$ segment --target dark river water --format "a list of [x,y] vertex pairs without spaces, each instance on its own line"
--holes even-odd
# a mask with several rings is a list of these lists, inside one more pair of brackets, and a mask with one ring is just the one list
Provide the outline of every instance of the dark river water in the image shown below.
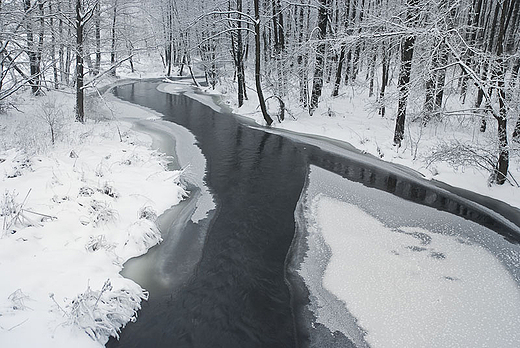
[[[150,108],[164,115],[164,119],[183,126],[193,133],[207,162],[205,181],[216,202],[217,207],[209,224],[200,258],[193,270],[182,284],[177,284],[169,293],[156,295],[152,292],[148,301],[144,303],[137,322],[127,325],[118,341],[111,339],[106,347],[304,347],[309,345],[307,323],[302,323],[298,313],[307,302],[301,283],[287,276],[287,257],[295,232],[295,209],[306,182],[310,164],[315,165],[366,186],[386,191],[408,200],[461,216],[490,228],[516,244],[519,239],[517,232],[498,218],[461,198],[465,195],[474,200],[479,198],[462,191],[452,193],[409,177],[403,172],[393,172],[376,164],[368,164],[344,154],[338,155],[307,144],[246,126],[233,116],[217,113],[210,108],[183,95],[174,95],[156,91],[157,82],[140,82],[115,88],[114,94],[121,99]],[[502,210],[506,216],[515,210],[494,200],[487,200],[481,204],[495,210]],[[338,338],[342,346],[348,345],[344,338]]]

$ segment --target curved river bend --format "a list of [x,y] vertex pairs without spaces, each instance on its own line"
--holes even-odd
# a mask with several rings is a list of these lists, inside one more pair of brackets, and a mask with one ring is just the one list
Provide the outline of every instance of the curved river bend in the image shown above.
[[[158,82],[138,82],[114,88],[114,94],[119,98],[151,109],[163,115],[163,119],[185,127],[192,133],[207,162],[205,181],[216,202],[217,207],[208,218],[197,223],[186,222],[184,233],[204,236],[204,242],[185,240],[181,251],[188,255],[192,244],[201,243],[200,254],[190,267],[181,269],[172,263],[170,277],[179,279],[167,291],[151,292],[149,301],[144,303],[137,322],[129,324],[123,331],[119,341],[111,339],[107,347],[248,347],[364,346],[363,342],[354,344],[341,334],[330,335],[322,326],[312,324],[312,314],[308,309],[308,294],[296,271],[305,253],[305,243],[302,238],[295,238],[295,212],[308,178],[310,165],[317,166],[370,189],[382,190],[420,205],[432,207],[426,215],[441,211],[446,211],[487,227],[503,235],[500,240],[519,241],[518,228],[487,209],[459,196],[466,194],[460,190],[456,194],[435,186],[403,171],[347,151],[327,151],[298,139],[277,135],[244,125],[235,117],[219,113],[189,97],[158,92]],[[515,210],[496,201],[480,203],[506,215]],[[168,246],[167,242],[149,251]],[[414,220],[411,215],[403,220]]]

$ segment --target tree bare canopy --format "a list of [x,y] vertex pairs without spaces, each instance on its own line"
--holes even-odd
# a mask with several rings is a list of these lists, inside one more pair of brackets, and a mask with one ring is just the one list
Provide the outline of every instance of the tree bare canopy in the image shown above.
[[[231,78],[240,108],[252,90],[256,95],[266,124],[271,124],[274,113],[282,116],[285,106],[295,102],[310,115],[323,112],[323,100],[342,97],[348,89],[368,96],[380,116],[395,119],[393,142],[397,149],[405,138],[407,124],[418,120],[425,127],[444,120],[452,113],[463,113],[476,120],[479,131],[489,131],[488,123],[496,121],[496,161],[494,181],[501,185],[507,178],[511,144],[520,143],[519,69],[520,0],[301,0],[289,2],[281,0],[195,0],[191,1],[175,0],[0,0],[0,105],[7,106],[11,96],[23,87],[38,96],[47,90],[74,88],[77,96],[77,121],[84,122],[83,94],[102,76],[115,76],[124,68],[134,71],[135,58],[159,62],[165,75],[202,74],[213,89]],[[272,110],[274,101],[282,110]]]

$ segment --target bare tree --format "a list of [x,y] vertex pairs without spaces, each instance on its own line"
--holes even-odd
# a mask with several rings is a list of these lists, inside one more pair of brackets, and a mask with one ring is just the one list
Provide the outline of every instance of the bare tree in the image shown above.
[[[397,113],[396,124],[394,135],[394,145],[400,147],[401,143],[404,138],[406,111],[409,92],[410,77],[412,64],[415,40],[416,38],[414,33],[410,32],[401,39],[401,62],[398,83],[399,96]],[[418,0],[407,0],[406,5],[406,25],[413,26],[416,20]]]

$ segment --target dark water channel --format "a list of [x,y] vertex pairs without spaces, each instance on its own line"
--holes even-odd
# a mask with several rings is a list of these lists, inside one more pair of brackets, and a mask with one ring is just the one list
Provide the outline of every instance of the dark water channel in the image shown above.
[[[232,116],[218,113],[200,103],[182,95],[173,95],[156,91],[156,82],[140,82],[118,87],[113,91],[117,97],[152,109],[164,115],[164,119],[182,125],[193,133],[207,162],[205,181],[216,201],[217,209],[210,222],[200,260],[187,280],[173,288],[170,293],[158,296],[151,292],[149,301],[144,303],[137,322],[128,324],[118,341],[111,339],[106,347],[304,347],[308,345],[307,333],[303,328],[306,324],[295,319],[296,307],[307,304],[302,291],[292,291],[286,275],[286,259],[295,231],[294,211],[307,178],[310,163],[367,186],[383,190],[417,203],[453,213],[486,226],[515,243],[520,239],[515,229],[494,216],[460,198],[457,194],[412,180],[402,173],[393,173],[376,165],[368,165],[344,155],[335,154],[277,135],[249,128]],[[509,207],[494,201],[485,203],[491,208],[510,214]]]

